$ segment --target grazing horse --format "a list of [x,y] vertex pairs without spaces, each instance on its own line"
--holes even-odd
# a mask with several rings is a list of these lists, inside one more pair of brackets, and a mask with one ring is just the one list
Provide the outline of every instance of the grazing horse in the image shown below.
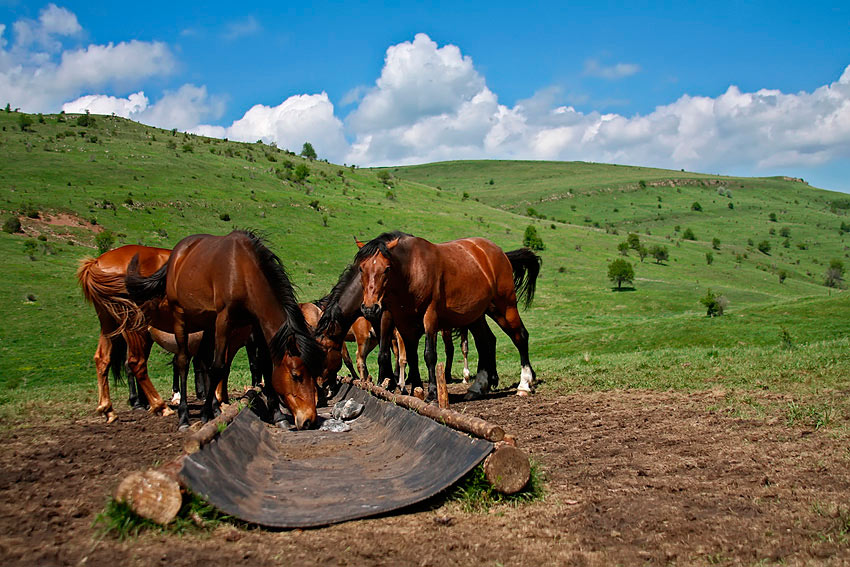
[[[527,248],[505,253],[491,241],[481,238],[467,238],[439,244],[401,232],[383,234],[362,246],[354,260],[359,272],[362,294],[361,311],[367,319],[387,321],[387,313],[402,336],[407,352],[415,352],[420,337],[425,333],[426,341],[424,356],[429,376],[428,400],[436,398],[436,334],[441,330],[467,327],[480,328],[485,314],[491,317],[511,339],[519,352],[521,361],[521,378],[517,394],[526,395],[533,391],[535,374],[528,355],[528,334],[517,309],[518,298],[529,304],[533,297],[541,259]],[[481,396],[488,390],[494,377],[479,375],[467,393],[470,398]],[[417,361],[413,358],[410,365],[410,380],[413,387],[421,384]],[[381,356],[385,357],[385,331],[382,326]]]
[[317,396],[315,377],[321,372],[324,362],[323,352],[308,330],[288,277],[279,258],[267,248],[258,236],[248,231],[235,231],[226,236],[195,235],[184,238],[175,247],[166,265],[147,278],[140,276],[135,258],[128,267],[126,284],[132,298],[139,304],[153,300],[161,306],[165,305],[171,316],[178,351],[176,361],[180,375],[181,402],[178,407],[179,429],[189,428],[186,388],[189,332],[202,331],[213,338],[213,358],[209,369],[210,385],[202,412],[203,421],[212,419],[216,410],[213,390],[227,375],[235,353],[247,342],[251,334],[265,339],[272,362],[271,387],[281,396],[293,415],[297,429],[313,428],[317,422],[316,402]]
[[166,415],[173,413],[158,394],[147,373],[147,360],[152,344],[144,316],[136,304],[130,300],[124,282],[127,267],[133,257],[138,255],[140,273],[150,275],[167,263],[171,250],[131,245],[111,250],[96,258],[88,258],[82,261],[76,274],[86,300],[94,306],[100,323],[100,335],[94,357],[98,383],[98,401],[97,412],[104,415],[109,423],[117,419],[110,397],[108,376],[110,368],[117,379],[120,375],[122,366],[125,362],[131,375],[129,379],[131,404],[136,407],[143,407],[136,394],[134,378],[149,404],[151,412]]

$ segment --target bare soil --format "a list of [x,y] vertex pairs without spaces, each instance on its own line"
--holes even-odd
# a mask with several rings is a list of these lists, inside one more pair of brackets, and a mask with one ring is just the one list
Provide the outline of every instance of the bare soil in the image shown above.
[[228,565],[484,565],[787,564],[850,565],[850,454],[846,437],[838,430],[791,427],[779,416],[745,420],[721,409],[724,392],[679,393],[636,391],[566,394],[541,393],[525,399],[503,394],[454,407],[503,425],[544,469],[547,494],[545,501],[517,506],[500,505],[484,513],[465,512],[459,504],[441,497],[402,513],[312,530],[272,531],[221,525],[212,531],[179,536],[148,532],[129,542],[98,536],[91,524],[124,474],[178,456],[181,444],[174,417],[163,418],[127,410],[110,426],[97,417],[55,423],[30,423],[0,433],[0,558],[4,565],[202,565],[205,560]]

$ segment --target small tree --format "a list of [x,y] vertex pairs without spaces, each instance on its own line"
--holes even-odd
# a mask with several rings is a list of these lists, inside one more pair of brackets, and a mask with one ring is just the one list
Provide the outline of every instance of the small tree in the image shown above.
[[544,250],[545,246],[541,238],[538,234],[535,227],[532,225],[528,225],[524,233],[523,246],[524,246],[533,250]]
[[728,300],[722,294],[716,294],[709,288],[706,294],[700,301],[707,309],[707,316],[710,317],[722,316],[726,307],[728,304]]
[[712,248],[715,250],[719,250],[721,242],[719,238],[716,237],[712,239]]
[[38,250],[38,245],[36,241],[31,239],[27,239],[23,244],[24,252],[32,261],[36,261],[36,254]]
[[629,233],[626,240],[628,247],[634,250],[638,250],[640,247],[640,240],[638,235],[634,233]]
[[19,115],[18,120],[19,126],[21,131],[25,132],[29,131],[31,126],[32,126],[33,122],[32,118],[28,115],[23,113]]
[[300,155],[308,159],[313,160],[317,159],[317,154],[315,150],[310,142],[305,142],[302,148]]
[[782,269],[778,271],[779,284],[783,284],[788,275],[787,271],[783,269]]
[[707,253],[706,251],[705,257],[707,265],[711,265],[713,263],[714,257],[712,252],[708,251]]
[[688,240],[696,240],[696,237],[694,233],[691,228],[686,228],[682,234],[682,238]]
[[110,250],[114,244],[115,238],[113,234],[110,230],[106,229],[96,235],[95,240],[97,246],[100,254],[103,254]]
[[616,259],[608,265],[608,277],[611,282],[616,284],[618,290],[621,289],[622,284],[625,283],[631,284],[634,279],[634,270],[631,263],[623,259]]
[[617,248],[620,254],[624,256],[628,255],[629,246],[628,242],[624,241],[618,244]]
[[758,243],[758,250],[767,255],[768,255],[771,249],[771,245],[769,241],[768,240],[764,240]]
[[769,220],[772,222],[777,222],[777,216],[775,212],[771,212],[769,215]]
[[666,246],[656,244],[651,247],[649,251],[650,255],[652,255],[656,261],[657,264],[661,264],[664,262],[669,260],[669,255],[668,250]]
[[842,287],[844,274],[845,270],[842,261],[838,259],[832,259],[829,266],[826,271],[825,276],[825,286],[833,288],[838,288]]
[[699,202],[694,202],[691,207],[692,212],[693,211],[700,212],[703,210],[702,207]]
[[377,177],[379,181],[385,185],[392,185],[391,175],[389,171],[384,168],[377,173]]
[[780,236],[781,236],[785,238],[789,238],[791,234],[791,230],[790,227],[785,226],[781,228],[779,232]]
[[23,232],[21,222],[17,216],[9,216],[5,221],[3,225],[3,231],[10,234]]
[[649,252],[646,246],[642,245],[638,248],[638,254],[640,258],[640,260],[642,263],[647,256],[648,256]]
[[306,180],[309,175],[310,171],[308,165],[301,163],[295,167],[293,174],[293,178],[297,183],[301,183]]

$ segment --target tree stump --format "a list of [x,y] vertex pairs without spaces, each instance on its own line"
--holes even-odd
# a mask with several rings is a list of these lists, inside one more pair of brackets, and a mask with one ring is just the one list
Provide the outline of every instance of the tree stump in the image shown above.
[[527,455],[522,451],[514,446],[504,443],[499,443],[494,451],[484,460],[484,467],[485,477],[496,490],[504,494],[515,494],[524,488],[530,479],[530,463]]

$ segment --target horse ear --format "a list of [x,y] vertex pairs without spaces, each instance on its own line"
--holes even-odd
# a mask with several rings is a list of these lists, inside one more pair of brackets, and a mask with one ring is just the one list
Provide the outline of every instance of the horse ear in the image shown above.
[[354,239],[356,244],[358,248],[361,248],[366,244],[358,240],[356,236],[354,236]]
[[386,249],[391,250],[399,243],[399,239],[397,238],[386,244]]

